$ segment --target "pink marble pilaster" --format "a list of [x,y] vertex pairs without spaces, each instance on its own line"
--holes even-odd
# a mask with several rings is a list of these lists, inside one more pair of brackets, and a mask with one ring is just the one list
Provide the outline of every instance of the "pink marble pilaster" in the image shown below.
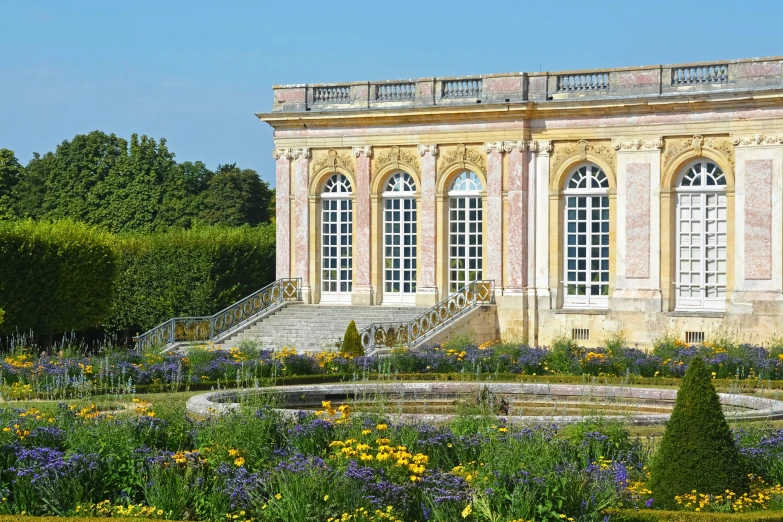
[[745,160],[745,195],[744,216],[745,220],[744,229],[745,278],[749,280],[772,280],[772,202],[773,160],[769,159],[762,160]]
[[626,279],[648,279],[650,275],[650,242],[651,212],[650,189],[651,163],[628,163],[626,169],[626,192],[625,223],[626,230],[625,247]]
[[438,145],[419,145],[418,150],[421,156],[421,201],[419,215],[419,254],[420,264],[418,268],[419,274],[418,293],[437,293],[436,280],[436,158],[438,154]]
[[309,175],[310,149],[302,148],[291,150],[295,163],[294,184],[295,196],[294,204],[296,213],[295,220],[295,277],[301,277],[303,289],[308,292],[310,284],[309,275],[310,260],[309,213]]
[[507,151],[509,178],[508,183],[508,229],[507,236],[508,240],[507,251],[507,282],[506,291],[519,292],[527,285],[527,276],[528,270],[527,261],[528,239],[527,235],[528,229],[527,215],[528,197],[527,191],[528,185],[528,160],[524,141],[517,142],[505,142],[505,149]]
[[290,255],[291,249],[290,226],[291,207],[290,194],[290,166],[291,152],[286,149],[275,149],[272,154],[276,161],[276,206],[275,210],[276,216],[276,279],[286,278],[290,277]]
[[356,157],[355,170],[355,199],[354,203],[355,221],[355,242],[353,251],[354,257],[353,261],[354,273],[354,291],[358,293],[371,293],[370,278],[371,268],[371,214],[370,191],[371,165],[372,147],[354,147],[353,152]]
[[502,191],[502,166],[503,160],[502,153],[503,147],[502,143],[486,143],[484,147],[487,154],[487,185],[486,189],[487,199],[486,220],[489,225],[487,229],[486,255],[487,265],[484,275],[485,279],[494,280],[497,289],[501,289],[503,285],[502,271],[503,261],[503,253],[502,236],[503,232]]

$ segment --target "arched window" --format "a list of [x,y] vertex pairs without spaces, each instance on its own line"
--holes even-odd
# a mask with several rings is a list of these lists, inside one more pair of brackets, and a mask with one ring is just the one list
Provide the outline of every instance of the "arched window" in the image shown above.
[[322,275],[321,282],[322,288],[321,302],[351,302],[351,296],[353,275],[352,270],[352,243],[353,237],[352,190],[350,181],[343,174],[334,174],[324,183],[321,198],[322,213],[321,218],[321,248],[322,252],[321,265]]
[[417,267],[417,230],[416,184],[410,175],[399,170],[390,177],[383,192],[384,218],[384,283],[383,304],[415,303]]
[[725,310],[727,263],[727,209],[725,189],[726,179],[722,171],[715,163],[708,160],[699,160],[684,169],[679,178],[676,189],[676,231],[677,255],[676,308],[683,310],[694,309]]
[[564,307],[576,307],[604,308],[608,306],[609,280],[609,215],[608,180],[606,174],[595,164],[586,164],[577,168],[571,175],[566,184],[564,192],[565,203],[564,264],[565,282]]
[[483,216],[481,195],[482,185],[477,175],[470,171],[463,171],[453,181],[449,191],[449,292],[453,293],[472,281],[483,278]]

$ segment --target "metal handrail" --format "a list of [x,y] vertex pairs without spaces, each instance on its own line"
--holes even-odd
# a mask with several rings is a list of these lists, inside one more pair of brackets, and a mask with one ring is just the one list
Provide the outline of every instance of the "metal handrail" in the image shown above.
[[360,332],[360,338],[366,354],[370,354],[381,347],[403,346],[412,347],[429,335],[447,326],[477,306],[494,303],[494,280],[476,280],[469,283],[410,321],[406,322],[382,322],[370,324]]
[[180,342],[208,342],[240,327],[255,317],[288,300],[301,300],[301,278],[281,278],[211,316],[183,317],[173,318],[134,338],[137,351],[141,351],[150,346],[166,346]]

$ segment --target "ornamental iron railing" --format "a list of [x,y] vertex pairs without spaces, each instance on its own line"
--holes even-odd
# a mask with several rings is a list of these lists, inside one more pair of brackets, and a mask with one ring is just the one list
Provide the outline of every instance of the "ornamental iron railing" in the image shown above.
[[257,316],[266,312],[287,301],[301,300],[301,278],[283,278],[270,284],[211,316],[191,317],[175,317],[134,338],[138,352],[152,346],[168,346],[177,343],[207,342],[212,341],[240,327]]
[[361,341],[366,354],[371,354],[380,349],[398,346],[413,347],[438,331],[450,325],[476,307],[494,302],[494,280],[476,280],[466,285],[409,322],[394,322],[374,323],[363,329],[360,333]]

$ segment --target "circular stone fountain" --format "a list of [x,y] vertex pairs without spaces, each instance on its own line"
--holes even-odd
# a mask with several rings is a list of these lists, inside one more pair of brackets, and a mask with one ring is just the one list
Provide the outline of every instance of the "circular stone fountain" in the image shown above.
[[[461,413],[475,411],[477,407],[515,424],[575,423],[590,417],[622,420],[635,425],[659,425],[668,421],[678,390],[631,387],[627,386],[519,383],[435,382],[394,382],[390,383],[352,383],[288,386],[218,391],[201,394],[190,398],[186,406],[189,413],[204,416],[218,415],[238,410],[243,396],[272,394],[279,399],[279,411],[288,416],[322,409],[322,401],[331,401],[333,409],[342,404],[349,404],[353,413],[379,413],[397,422],[419,422],[438,423],[447,422]],[[727,418],[734,420],[767,420],[783,418],[783,401],[740,394],[718,394]]]

